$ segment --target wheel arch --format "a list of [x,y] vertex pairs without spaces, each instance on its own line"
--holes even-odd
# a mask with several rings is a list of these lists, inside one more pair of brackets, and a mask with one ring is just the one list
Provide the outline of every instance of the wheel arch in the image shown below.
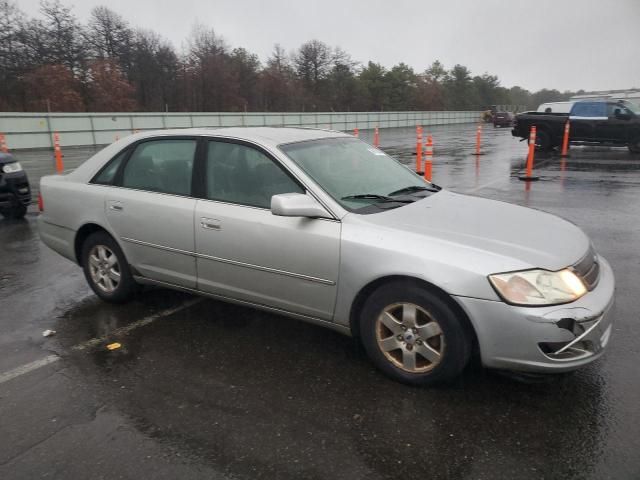
[[375,290],[381,286],[392,283],[405,283],[418,286],[436,294],[439,297],[456,313],[457,318],[459,318],[472,343],[472,351],[476,352],[480,350],[476,332],[474,327],[466,312],[453,296],[449,294],[441,288],[425,280],[411,276],[397,275],[389,275],[373,280],[362,288],[355,297],[351,307],[349,320],[351,333],[354,338],[359,338],[360,334],[359,316],[366,301]]
[[74,252],[76,260],[78,265],[82,265],[82,248],[84,243],[88,237],[92,234],[96,232],[103,232],[107,234],[113,238],[113,236],[108,230],[96,223],[91,222],[85,224],[80,227],[76,233],[74,241]]
[[543,123],[536,126],[537,134],[542,133],[546,134],[549,139],[549,145],[546,147],[550,149],[556,145],[561,137],[557,137],[554,133],[552,128],[547,123]]

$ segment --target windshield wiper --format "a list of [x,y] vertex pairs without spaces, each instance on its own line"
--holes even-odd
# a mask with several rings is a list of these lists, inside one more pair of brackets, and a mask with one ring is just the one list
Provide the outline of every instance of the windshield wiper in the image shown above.
[[399,199],[388,196],[377,194],[372,194],[366,193],[364,194],[358,194],[345,196],[341,198],[341,200],[362,199],[368,199],[379,200],[382,202],[391,202],[410,203],[416,201],[413,199]]
[[413,193],[414,192],[426,191],[433,192],[438,192],[442,188],[435,185],[430,186],[412,185],[414,186],[409,186],[392,192],[388,194],[390,196]]

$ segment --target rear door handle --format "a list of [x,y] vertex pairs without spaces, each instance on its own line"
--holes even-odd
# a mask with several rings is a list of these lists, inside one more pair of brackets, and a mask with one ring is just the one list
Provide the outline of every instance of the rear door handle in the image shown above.
[[109,204],[109,210],[116,211],[123,211],[124,208],[121,202],[114,201],[110,201]]
[[219,220],[215,219],[208,218],[202,217],[200,223],[200,224],[203,229],[216,230],[218,231],[221,230],[221,225]]

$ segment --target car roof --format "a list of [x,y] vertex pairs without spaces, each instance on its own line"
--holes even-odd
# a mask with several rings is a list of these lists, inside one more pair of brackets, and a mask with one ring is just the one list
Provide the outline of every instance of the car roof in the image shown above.
[[98,152],[68,175],[69,179],[76,179],[82,181],[89,181],[104,163],[135,142],[146,139],[155,138],[187,136],[206,136],[242,140],[258,144],[268,148],[274,149],[283,144],[327,138],[353,138],[349,135],[338,131],[311,128],[289,127],[215,127],[213,128],[193,128],[154,130],[139,132],[125,137],[109,145]]
[[295,127],[214,127],[212,128],[192,128],[146,131],[135,135],[136,139],[159,136],[182,136],[186,135],[209,136],[215,136],[250,141],[275,147],[282,144],[326,138],[339,137],[350,137],[346,134],[335,130]]

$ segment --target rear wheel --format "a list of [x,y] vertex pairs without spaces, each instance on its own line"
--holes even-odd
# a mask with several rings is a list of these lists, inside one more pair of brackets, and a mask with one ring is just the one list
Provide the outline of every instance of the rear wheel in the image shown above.
[[628,148],[631,153],[640,153],[640,137],[637,137],[628,144]]
[[552,148],[550,135],[544,130],[540,130],[536,132],[536,139],[535,144],[537,149],[541,151],[546,151]]
[[123,252],[113,238],[105,232],[97,232],[92,234],[84,241],[82,252],[82,262],[85,278],[94,292],[102,299],[114,303],[122,303],[128,300],[136,290],[136,285]]
[[452,379],[461,373],[468,361],[471,348],[469,337],[460,320],[445,300],[435,293],[414,284],[385,284],[376,290],[365,303],[360,319],[361,337],[363,345],[373,363],[382,371],[395,380],[414,385],[428,385]]
[[5,217],[11,219],[20,219],[25,216],[27,211],[27,207],[22,204],[0,210],[0,213]]

